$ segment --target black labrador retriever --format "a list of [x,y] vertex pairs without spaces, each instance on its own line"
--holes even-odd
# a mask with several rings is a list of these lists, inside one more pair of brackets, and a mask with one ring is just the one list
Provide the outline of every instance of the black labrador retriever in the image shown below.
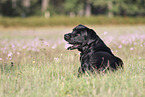
[[106,70],[112,71],[116,70],[120,67],[121,68],[123,68],[123,63],[121,59],[115,56],[114,55],[111,51],[109,47],[107,47],[103,41],[101,39],[95,32],[94,30],[90,29],[89,28],[85,26],[80,24],[73,29],[72,33],[65,34],[64,37],[64,38],[68,43],[72,45],[71,47],[68,47],[68,50],[78,49],[81,53],[80,55],[81,66],[79,68],[78,73],[79,71],[78,77],[82,74],[88,71],[92,72],[93,73],[106,72]]

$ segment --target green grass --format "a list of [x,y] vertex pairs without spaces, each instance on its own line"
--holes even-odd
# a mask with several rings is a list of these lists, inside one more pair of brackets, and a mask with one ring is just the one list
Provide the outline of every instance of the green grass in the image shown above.
[[136,24],[134,25],[139,24],[145,24],[145,18],[143,17],[135,17],[137,18],[129,17],[116,17],[110,18],[106,16],[99,16],[83,17],[74,17],[70,18],[72,17],[61,16],[57,17],[59,16],[56,16],[48,18],[41,17],[37,17],[21,18],[18,17],[16,18],[0,17],[0,25],[6,27],[24,26],[29,27],[38,27],[42,26],[40,27],[49,26],[72,26],[82,23],[80,24],[95,25],[108,25],[125,24],[133,24],[131,25]]
[[[39,96],[46,97],[144,97],[145,93],[145,68],[144,70],[145,64],[145,30],[145,26],[89,26],[94,29],[97,33],[113,51],[114,54],[122,58],[124,62],[124,70],[120,70],[116,72],[103,74],[91,75],[92,76],[85,75],[77,79],[77,74],[78,68],[80,64],[79,59],[79,55],[77,50],[71,51],[67,51],[64,47],[63,34],[69,32],[74,27],[41,28],[0,28],[0,58],[3,58],[0,61],[0,97],[41,97]],[[117,47],[122,44],[122,49]],[[7,56],[12,52],[12,56]],[[104,33],[106,30],[107,34],[105,36]],[[13,67],[11,62],[14,62]],[[124,39],[125,43],[122,42]],[[113,39],[109,37],[113,37]],[[54,47],[56,44],[56,48]],[[133,50],[130,49],[133,48]]]

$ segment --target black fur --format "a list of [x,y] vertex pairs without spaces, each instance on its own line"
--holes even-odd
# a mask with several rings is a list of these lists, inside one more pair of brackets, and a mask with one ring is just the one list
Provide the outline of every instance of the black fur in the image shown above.
[[72,33],[65,34],[64,37],[64,38],[68,43],[74,45],[70,47],[69,46],[68,50],[78,49],[81,53],[80,59],[81,63],[81,66],[79,68],[78,72],[79,72],[78,76],[79,76],[84,73],[88,71],[95,72],[106,72],[106,70],[108,70],[112,71],[116,70],[120,67],[123,68],[123,63],[121,59],[115,56],[114,55],[111,51],[109,47],[107,47],[103,41],[101,39],[95,32],[94,30],[90,29],[87,27],[83,25],[78,25],[73,29]]

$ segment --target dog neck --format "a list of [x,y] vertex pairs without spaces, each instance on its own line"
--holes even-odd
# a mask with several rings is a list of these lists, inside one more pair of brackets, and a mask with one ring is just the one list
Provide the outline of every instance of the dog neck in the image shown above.
[[82,48],[78,48],[78,49],[81,53],[81,55],[83,55],[93,51],[97,52],[98,51],[104,51],[108,52],[112,55],[114,56],[109,47],[106,46],[104,42],[100,39],[96,39],[95,41],[88,45],[83,46]]
[[98,43],[100,40],[101,39],[96,39],[96,40],[88,45],[87,44],[81,48],[79,48],[77,49],[81,52],[81,56],[83,54],[85,54],[92,51],[94,46],[93,45]]

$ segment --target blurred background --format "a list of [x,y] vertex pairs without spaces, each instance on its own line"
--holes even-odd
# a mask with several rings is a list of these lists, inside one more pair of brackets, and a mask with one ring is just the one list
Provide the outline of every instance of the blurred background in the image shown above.
[[39,16],[44,15],[47,17],[57,15],[66,15],[71,17],[76,16],[82,16],[101,15],[106,15],[110,17],[113,16],[145,16],[145,0],[0,0],[0,15],[3,16],[15,17],[16,16],[24,17],[33,16]]
[[[2,25],[9,26],[10,22],[8,23],[5,19],[4,17],[10,18],[29,18],[31,17],[32,22],[35,24],[40,26],[39,23],[40,23],[37,19],[41,17],[41,19],[44,18],[49,18],[53,21],[58,21],[60,22],[56,22],[57,25],[72,25],[66,22],[70,22],[73,24],[81,23],[90,24],[127,24],[125,23],[134,24],[144,24],[145,22],[144,15],[145,17],[145,0],[0,0],[0,24]],[[46,24],[46,20],[42,20],[40,20],[45,22],[40,24],[44,25],[55,25],[49,19]],[[79,17],[82,18],[87,17],[91,17],[90,19],[85,22],[83,20],[85,19],[79,19]],[[18,23],[22,25],[22,24],[19,20],[14,20],[12,22],[16,25],[18,21],[20,22]],[[62,17],[58,19],[60,19],[67,23],[65,23],[56,19],[58,17]],[[66,21],[71,18],[76,18],[69,21]],[[105,18],[107,18],[110,17],[109,19],[102,21]],[[80,21],[78,22],[74,22],[74,20]],[[121,18],[123,18],[128,18],[125,20]],[[135,22],[134,18],[135,19],[138,18]],[[34,24],[30,24],[29,27],[30,25],[32,26]],[[35,20],[32,20],[32,16],[33,18]],[[23,23],[24,26],[24,24],[28,24],[27,23]],[[52,18],[56,17],[53,20]],[[34,21],[38,21],[39,22],[34,22]],[[99,17],[98,19],[96,18]]]

